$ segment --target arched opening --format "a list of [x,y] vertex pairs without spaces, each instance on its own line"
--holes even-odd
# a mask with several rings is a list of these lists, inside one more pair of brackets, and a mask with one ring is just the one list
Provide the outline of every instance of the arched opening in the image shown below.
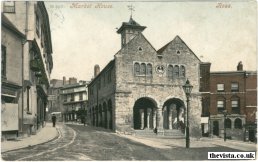
[[108,128],[108,117],[107,113],[108,115],[107,105],[105,101],[103,104],[104,118],[104,126],[103,124],[104,128]]
[[137,100],[134,105],[133,111],[134,125],[134,129],[152,129],[156,128],[156,109],[157,105],[155,101],[154,100],[150,98],[145,97]]
[[185,108],[184,103],[182,100],[175,98],[174,98],[166,101],[163,106],[163,128],[166,129],[175,129],[184,130],[185,126],[185,117],[184,119],[185,113],[184,114]]
[[238,118],[237,118],[234,123],[234,127],[237,129],[242,129],[242,120]]
[[108,112],[109,116],[109,129],[111,129],[112,131],[113,127],[113,121],[112,108],[112,101],[110,100],[108,100],[108,110],[109,114]]

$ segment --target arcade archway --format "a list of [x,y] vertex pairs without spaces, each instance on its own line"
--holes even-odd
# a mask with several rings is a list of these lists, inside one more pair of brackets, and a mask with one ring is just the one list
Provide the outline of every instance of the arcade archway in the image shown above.
[[164,103],[163,108],[163,128],[166,129],[175,129],[184,130],[185,126],[185,115],[184,110],[185,112],[185,106],[183,101],[177,98],[171,98],[173,99],[169,99]]
[[152,129],[156,128],[156,109],[157,105],[155,101],[153,99],[145,97],[144,97],[137,100],[134,105],[133,111],[134,125],[134,129]]

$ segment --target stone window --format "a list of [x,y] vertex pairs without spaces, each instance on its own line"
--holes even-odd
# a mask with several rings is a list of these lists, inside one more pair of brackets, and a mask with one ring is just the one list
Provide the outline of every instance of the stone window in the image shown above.
[[7,2],[3,2],[3,12],[6,13],[15,13],[15,2],[13,1],[5,1]]
[[168,78],[171,78],[172,80],[173,76],[173,66],[171,65],[168,66],[167,74]]
[[134,74],[136,75],[140,75],[140,64],[139,63],[135,63],[134,66]]
[[6,47],[2,45],[1,48],[2,46],[1,50],[2,54],[1,52],[1,75],[4,77],[6,77]]
[[185,77],[185,68],[182,64],[180,67],[180,77]]
[[174,78],[178,78],[179,76],[179,66],[177,65],[175,65],[174,70]]
[[237,97],[235,97],[231,99],[231,103],[232,113],[235,114],[240,114],[240,113],[239,98]]
[[220,92],[224,91],[224,84],[217,84],[217,91]]
[[152,75],[152,66],[149,62],[147,65],[147,75]]
[[239,91],[239,87],[238,83],[231,83],[231,91],[234,92],[238,92]]
[[141,63],[140,70],[140,75],[146,75],[146,64],[145,63]]
[[138,47],[138,49],[141,53],[143,51],[142,47]]
[[231,128],[231,121],[228,117],[225,121],[225,124],[226,128],[232,129]]
[[238,118],[237,118],[234,123],[234,128],[237,129],[242,129],[242,120]]
[[218,113],[222,113],[225,109],[225,100],[224,99],[221,99],[217,100],[217,105]]

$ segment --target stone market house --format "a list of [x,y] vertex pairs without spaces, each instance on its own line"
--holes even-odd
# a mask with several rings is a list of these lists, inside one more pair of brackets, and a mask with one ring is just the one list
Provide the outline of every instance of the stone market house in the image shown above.
[[182,87],[188,78],[193,87],[192,93],[190,99],[189,119],[190,127],[190,136],[195,137],[200,137],[201,133],[201,99],[199,91],[200,87],[200,65],[203,64],[199,59],[180,37],[176,36],[172,41],[168,43],[160,49],[156,50],[145,37],[142,32],[146,27],[140,25],[130,17],[129,22],[123,22],[117,33],[121,35],[121,49],[115,54],[114,59],[110,61],[101,72],[98,66],[95,66],[95,76],[88,86],[89,94],[89,103],[88,112],[89,124],[94,126],[107,128],[117,132],[132,133],[145,133],[152,134],[157,131],[157,134],[174,136],[179,135],[183,136],[184,130],[186,102],[186,96]]

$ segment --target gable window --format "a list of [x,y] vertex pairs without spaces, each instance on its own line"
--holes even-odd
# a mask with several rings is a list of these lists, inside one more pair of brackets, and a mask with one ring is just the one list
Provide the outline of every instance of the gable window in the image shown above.
[[217,91],[220,92],[224,91],[224,84],[217,84]]
[[6,77],[6,47],[2,45],[1,48],[1,53],[2,51],[1,56],[1,73],[2,77]]
[[178,78],[179,76],[179,66],[177,65],[175,65],[174,70],[174,78]]
[[168,66],[167,74],[168,78],[171,78],[172,80],[173,76],[173,66],[171,65]]
[[15,2],[13,1],[6,1],[4,2],[3,3],[3,12],[6,13],[15,13]]
[[136,75],[140,75],[140,64],[139,63],[135,63],[134,66],[134,74]]
[[147,64],[147,75],[152,75],[152,65],[151,64]]
[[239,87],[238,83],[231,83],[231,91],[234,92],[238,92],[239,91]]
[[144,63],[142,63],[140,67],[140,75],[145,75],[146,73],[146,64]]
[[185,68],[182,64],[180,67],[180,77],[185,77]]

